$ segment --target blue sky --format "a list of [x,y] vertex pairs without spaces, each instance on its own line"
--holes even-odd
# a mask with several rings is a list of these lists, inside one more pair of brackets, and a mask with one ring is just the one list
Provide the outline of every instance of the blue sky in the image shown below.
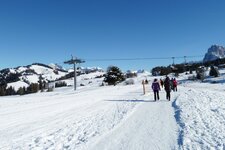
[[[89,59],[133,58],[187,56],[204,55],[209,47],[213,44],[225,46],[225,1],[221,0],[157,0],[60,0],[0,0],[0,69],[8,67],[13,67],[30,64],[34,62],[62,64],[65,60],[69,60],[72,54],[87,61],[80,66],[98,66],[106,69],[110,65],[116,65],[124,70],[129,69],[136,69],[143,68],[149,71],[153,66],[164,65],[168,65],[172,63],[172,59],[157,60],[119,61],[92,61]],[[202,57],[186,59],[189,61],[204,59]],[[175,59],[175,63],[180,63],[184,59]]]

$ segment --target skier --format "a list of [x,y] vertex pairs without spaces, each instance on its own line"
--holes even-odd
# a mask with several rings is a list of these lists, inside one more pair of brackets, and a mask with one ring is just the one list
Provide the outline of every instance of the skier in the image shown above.
[[160,78],[160,82],[162,89],[164,85],[164,83],[162,79],[161,79]]
[[177,82],[175,78],[173,80],[173,87],[174,91],[178,92],[177,91]]
[[154,78],[154,82],[152,84],[152,89],[154,93],[154,98],[155,102],[157,100],[159,100],[159,90],[161,90],[160,87],[159,83],[156,78],[155,80]]
[[171,87],[170,80],[168,76],[166,76],[166,78],[164,82],[164,86],[166,93],[166,99],[170,101],[170,97]]

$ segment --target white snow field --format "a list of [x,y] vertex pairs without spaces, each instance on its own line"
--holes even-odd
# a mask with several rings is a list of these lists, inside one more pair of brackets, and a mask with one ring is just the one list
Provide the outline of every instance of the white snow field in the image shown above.
[[[73,87],[66,87],[56,89],[52,92],[37,93],[23,96],[14,96],[0,97],[0,149],[5,150],[90,150],[150,150],[191,149],[225,150],[225,86],[223,77],[216,78],[217,84],[213,84],[209,83],[212,79],[205,83],[186,81],[187,76],[182,76],[178,79],[181,84],[178,85],[178,92],[172,92],[171,102],[166,100],[164,90],[160,90],[160,100],[156,102],[153,101],[153,94],[150,88],[150,84],[154,78],[146,74],[140,74],[135,80],[135,85],[100,86],[102,78],[95,79],[96,73],[78,77],[78,84],[85,84],[85,86],[78,86],[78,91],[73,91]],[[151,81],[147,88],[148,94],[143,95],[141,80],[147,78]],[[73,80],[67,80],[68,83],[73,83]]]

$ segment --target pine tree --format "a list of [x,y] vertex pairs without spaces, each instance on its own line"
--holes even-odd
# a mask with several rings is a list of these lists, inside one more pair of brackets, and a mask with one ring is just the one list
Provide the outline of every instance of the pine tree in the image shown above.
[[109,84],[107,85],[115,85],[120,82],[124,81],[125,79],[124,75],[118,67],[114,66],[110,66],[109,68],[108,66],[107,72],[104,79],[105,82]]
[[29,87],[27,87],[26,94],[33,93],[35,93],[39,91],[39,84],[35,83],[32,83],[32,85],[31,83]]
[[20,87],[17,92],[17,94],[22,95],[26,94],[25,93],[25,87]]
[[10,86],[10,87],[6,89],[6,95],[15,95],[16,93],[16,92],[12,86]]
[[218,69],[213,66],[211,66],[210,69],[209,75],[211,76],[218,77],[219,76],[219,72]]
[[6,84],[5,80],[1,80],[0,85],[0,96],[5,96],[6,95],[6,91],[7,83]]
[[39,89],[41,90],[42,93],[44,90],[44,85],[43,81],[44,77],[43,79],[42,75],[39,76],[39,82],[38,80],[39,85]]
[[6,87],[7,86],[3,85],[1,86],[0,87],[0,96],[5,96],[6,94]]

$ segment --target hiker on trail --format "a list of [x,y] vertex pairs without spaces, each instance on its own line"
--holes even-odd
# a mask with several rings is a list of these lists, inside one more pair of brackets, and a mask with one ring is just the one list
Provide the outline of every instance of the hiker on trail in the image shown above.
[[160,84],[163,89],[164,83],[162,79],[161,78],[160,80]]
[[170,78],[167,76],[164,82],[164,86],[166,93],[166,99],[170,101],[170,98],[171,86]]
[[177,92],[177,82],[175,78],[173,80],[173,90]]
[[146,84],[148,84],[148,80],[146,78],[145,83]]
[[174,90],[173,80],[175,79],[171,78],[170,81],[171,90],[175,91]]
[[156,78],[155,80],[154,78],[154,82],[152,84],[152,89],[154,93],[154,98],[155,102],[157,100],[159,100],[159,90],[161,90],[160,87],[159,83]]

